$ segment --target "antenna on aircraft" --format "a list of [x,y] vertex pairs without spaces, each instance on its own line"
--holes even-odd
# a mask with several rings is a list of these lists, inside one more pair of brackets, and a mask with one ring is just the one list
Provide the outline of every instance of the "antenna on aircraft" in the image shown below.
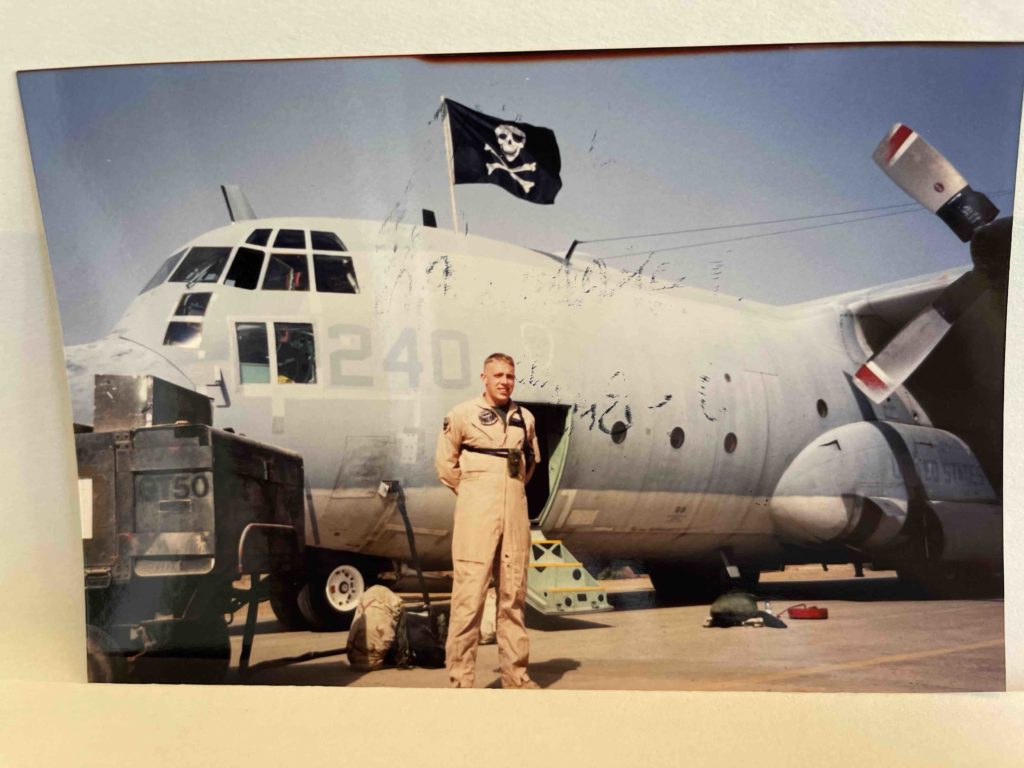
[[230,218],[234,222],[253,219],[257,218],[255,213],[244,193],[239,185],[221,185],[221,189],[227,206]]
[[989,289],[1005,290],[1008,274],[1012,218],[994,221],[999,211],[987,196],[972,189],[963,177],[950,162],[908,126],[897,122],[874,151],[873,158],[886,175],[918,202],[941,218],[964,243],[970,241],[973,268],[948,286],[932,304],[913,318],[876,354],[857,370],[854,380],[860,389],[877,403],[881,403],[919,367],[960,317]]

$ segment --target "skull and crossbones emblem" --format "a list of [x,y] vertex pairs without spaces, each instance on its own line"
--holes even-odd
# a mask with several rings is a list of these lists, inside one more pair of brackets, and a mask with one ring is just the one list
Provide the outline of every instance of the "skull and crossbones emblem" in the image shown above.
[[490,144],[485,144],[484,149],[492,154],[498,162],[486,164],[488,176],[499,169],[506,172],[521,185],[524,193],[529,193],[535,182],[522,179],[519,174],[536,170],[536,162],[525,163],[512,167],[511,163],[516,161],[526,144],[526,135],[521,129],[513,125],[502,124],[495,127],[495,136],[500,152],[495,150]]

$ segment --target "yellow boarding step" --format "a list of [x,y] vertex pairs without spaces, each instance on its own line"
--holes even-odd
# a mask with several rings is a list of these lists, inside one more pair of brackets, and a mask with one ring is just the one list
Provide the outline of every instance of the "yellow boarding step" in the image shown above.
[[531,562],[529,565],[534,568],[569,567],[582,567],[582,563],[578,562]]

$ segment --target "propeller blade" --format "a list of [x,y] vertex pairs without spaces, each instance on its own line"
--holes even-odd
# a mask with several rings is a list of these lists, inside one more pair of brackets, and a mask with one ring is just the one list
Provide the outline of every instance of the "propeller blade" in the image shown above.
[[860,367],[854,376],[854,382],[874,403],[881,403],[910,376],[935,348],[957,320],[976,302],[988,287],[984,278],[973,270],[963,275],[943,291],[935,302],[913,318],[876,354]]
[[997,207],[984,195],[972,189],[964,178],[947,159],[912,129],[901,123],[896,123],[873,152],[873,159],[883,172],[914,199],[941,218],[963,242],[968,242],[976,230],[995,219],[999,212]]

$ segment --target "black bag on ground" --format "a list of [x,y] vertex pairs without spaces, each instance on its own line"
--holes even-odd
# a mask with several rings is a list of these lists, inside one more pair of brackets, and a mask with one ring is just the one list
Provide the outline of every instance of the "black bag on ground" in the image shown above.
[[422,612],[402,609],[396,629],[395,643],[393,647],[394,663],[400,668],[418,667],[435,669],[445,667],[445,643],[447,632],[447,618],[443,613],[430,611]]
[[716,599],[710,608],[710,617],[706,626],[725,627],[737,626],[752,618],[759,616],[756,598],[752,595],[742,592],[730,592]]

